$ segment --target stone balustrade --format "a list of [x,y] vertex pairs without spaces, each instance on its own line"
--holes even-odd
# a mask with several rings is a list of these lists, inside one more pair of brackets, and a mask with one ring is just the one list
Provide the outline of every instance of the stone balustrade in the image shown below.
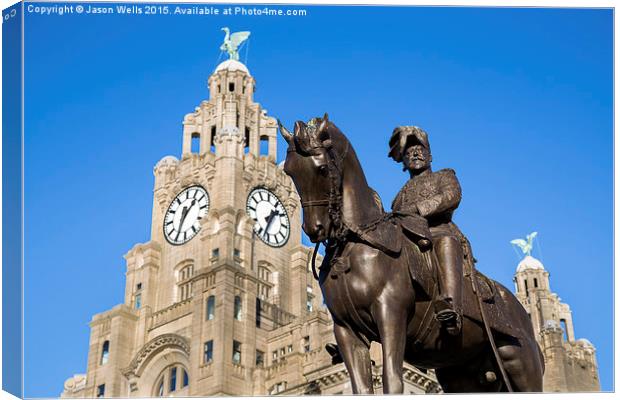
[[165,324],[169,322],[182,317],[191,313],[191,305],[192,297],[183,301],[178,302],[151,315],[149,325],[149,329],[153,329]]
[[280,376],[282,371],[286,371],[288,363],[285,359],[281,359],[280,361],[274,363],[270,366],[265,369],[267,380],[276,378],[276,377]]
[[304,364],[311,363],[311,364],[315,363],[317,359],[321,356],[321,354],[324,350],[327,355],[327,352],[322,348],[318,348],[305,353],[304,354]]
[[246,379],[246,368],[239,364],[237,364],[233,363],[232,373],[233,375],[243,379]]
[[287,312],[275,305],[262,300],[260,303],[260,308],[261,316],[271,319],[276,327],[284,326],[292,322],[296,318],[294,315]]

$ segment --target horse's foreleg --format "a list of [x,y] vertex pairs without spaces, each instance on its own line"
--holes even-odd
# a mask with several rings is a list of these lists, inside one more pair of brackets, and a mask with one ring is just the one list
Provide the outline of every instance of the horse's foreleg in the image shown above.
[[349,328],[340,325],[334,324],[334,331],[336,340],[340,351],[350,376],[352,385],[352,390],[354,394],[373,394],[372,376],[369,349]]
[[403,380],[402,376],[404,355],[406,343],[406,329],[407,315],[406,310],[389,309],[387,305],[381,304],[375,314],[381,340],[383,357],[383,390],[384,394],[403,394]]

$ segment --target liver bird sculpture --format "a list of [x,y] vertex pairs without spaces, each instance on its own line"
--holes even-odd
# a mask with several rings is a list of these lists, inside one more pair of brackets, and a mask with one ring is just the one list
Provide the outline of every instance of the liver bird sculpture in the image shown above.
[[251,32],[247,31],[242,31],[231,34],[228,27],[223,27],[222,30],[226,33],[223,44],[221,45],[220,50],[228,53],[230,59],[239,61],[239,55],[238,51],[242,45],[243,42],[247,40]]
[[523,253],[527,256],[531,255],[531,251],[533,246],[533,241],[536,236],[537,236],[538,232],[532,232],[526,236],[526,239],[515,239],[510,242],[511,244],[516,245],[521,249]]

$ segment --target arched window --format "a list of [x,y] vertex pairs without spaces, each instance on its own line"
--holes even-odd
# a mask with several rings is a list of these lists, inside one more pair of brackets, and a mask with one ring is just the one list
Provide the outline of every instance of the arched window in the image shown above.
[[179,392],[189,386],[189,376],[185,368],[179,364],[175,364],[167,367],[160,373],[160,376],[155,380],[156,384],[153,391],[154,396],[158,397],[171,396],[186,395],[188,392]]
[[568,335],[567,324],[566,319],[560,319],[561,329],[562,327],[563,333],[563,338],[566,343],[568,340]]
[[108,362],[109,358],[109,344],[110,344],[108,340],[107,340],[103,342],[101,356],[100,363],[101,365],[105,365]]
[[234,301],[234,319],[237,320],[241,320],[242,312],[242,306],[241,297],[239,296],[235,296]]
[[313,310],[313,295],[309,293],[307,293],[306,304],[306,311],[308,312],[312,312]]
[[234,364],[240,364],[241,362],[241,343],[237,341],[233,341],[233,351],[232,360]]
[[249,127],[245,127],[245,137],[244,148],[244,152],[247,153],[249,152],[250,144],[250,129]]
[[177,367],[172,367],[170,370],[169,387],[169,391],[172,392],[176,391],[177,387]]
[[142,290],[142,283],[137,283],[134,297],[134,308],[138,311],[141,307],[142,302],[141,298]]
[[210,150],[213,154],[214,153],[216,152],[215,147],[215,142],[217,131],[217,129],[215,125],[214,124],[211,128],[211,134],[210,132],[211,138],[211,145]]
[[259,155],[265,156],[269,154],[269,137],[267,136],[260,136],[259,153]]
[[141,299],[141,293],[139,293],[135,295],[134,306],[136,310],[139,310],[141,307],[142,302]]
[[182,377],[181,388],[183,388],[189,385],[189,378],[188,374],[186,370],[182,370]]
[[211,295],[212,296],[209,296],[207,300],[206,313],[206,320],[213,320],[215,315],[215,296]]
[[196,132],[195,132],[191,134],[191,153],[199,153],[200,151],[200,133]]
[[210,340],[204,343],[203,363],[206,364],[204,365],[211,363],[213,360],[213,340]]

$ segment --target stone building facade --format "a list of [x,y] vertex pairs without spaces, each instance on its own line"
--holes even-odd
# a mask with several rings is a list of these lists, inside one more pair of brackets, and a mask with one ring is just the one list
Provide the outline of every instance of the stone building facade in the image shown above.
[[[126,282],[124,303],[92,317],[87,372],[67,379],[62,397],[124,397],[249,395],[320,393],[324,394],[351,393],[349,379],[343,364],[333,366],[324,345],[334,341],[332,321],[323,303],[321,292],[310,271],[311,249],[301,244],[301,212],[299,198],[290,179],[276,163],[277,123],[254,99],[255,81],[246,66],[237,61],[229,60],[220,64],[208,80],[210,97],[183,118],[182,157],[165,156],[155,166],[151,233],[149,242],[137,244],[126,254]],[[405,366],[405,393],[438,392],[439,387],[432,373],[424,373],[411,366]],[[381,387],[379,346],[372,347],[377,389]],[[261,221],[257,209],[264,200],[273,211]],[[196,222],[184,232],[180,232],[191,217]]]
[[540,261],[528,254],[519,264],[514,278],[516,295],[530,316],[537,338],[545,359],[545,369],[543,385],[545,392],[575,392],[600,391],[600,384],[594,346],[586,339],[575,340],[571,310],[569,306],[561,301],[559,296],[551,291],[549,281],[549,273]]

